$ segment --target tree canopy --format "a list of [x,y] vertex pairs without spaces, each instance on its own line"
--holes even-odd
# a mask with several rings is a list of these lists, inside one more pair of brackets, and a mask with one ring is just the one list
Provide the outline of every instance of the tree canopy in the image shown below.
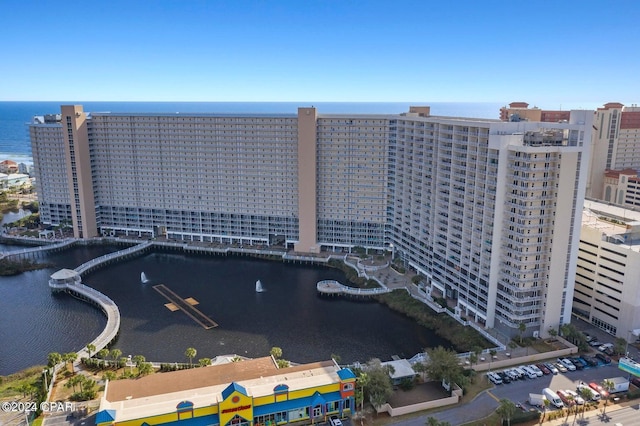
[[368,378],[368,382],[365,391],[369,398],[369,400],[374,407],[378,407],[387,402],[390,397],[393,393],[393,385],[389,373],[389,368],[382,366],[382,365],[379,359],[371,359],[367,364],[365,369]]
[[454,351],[439,346],[432,349],[427,349],[428,360],[425,363],[425,370],[427,375],[430,380],[439,381],[444,381],[448,383],[454,382],[461,386],[466,383],[466,379],[463,366],[459,364],[459,359]]

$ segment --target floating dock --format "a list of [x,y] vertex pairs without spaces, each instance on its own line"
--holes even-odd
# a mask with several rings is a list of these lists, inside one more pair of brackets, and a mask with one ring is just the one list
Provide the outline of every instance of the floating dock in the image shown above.
[[206,329],[210,329],[218,326],[218,324],[195,307],[198,302],[191,298],[185,299],[179,296],[174,292],[163,284],[153,286],[154,291],[155,290],[167,299],[170,303],[164,305],[172,311],[181,310],[204,328]]

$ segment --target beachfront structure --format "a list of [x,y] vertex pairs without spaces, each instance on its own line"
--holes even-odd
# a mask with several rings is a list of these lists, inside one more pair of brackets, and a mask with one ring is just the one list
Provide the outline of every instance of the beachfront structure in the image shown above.
[[604,178],[603,201],[625,207],[631,209],[640,209],[640,179],[638,176],[638,171],[631,169],[624,170],[609,170],[605,173]]
[[[603,191],[606,172],[610,170],[622,170],[627,169],[640,170],[640,108],[636,105],[628,106],[615,102],[611,102],[597,109],[594,121],[593,140],[593,147],[586,196],[593,199],[606,200],[606,195]],[[615,202],[611,197],[608,201]]]
[[640,212],[592,200],[587,200],[582,214],[582,228],[580,238],[573,304],[573,311],[575,315],[617,337],[631,339],[630,332],[640,328]]
[[356,375],[347,368],[341,368],[333,361],[325,361],[282,368],[278,368],[274,359],[270,357],[256,359],[153,375],[140,378],[111,381],[107,383],[96,418],[96,425],[156,425],[167,424],[261,426],[272,426],[290,423],[310,424],[327,422],[331,415],[341,417],[349,416],[356,407],[354,399]]
[[579,224],[589,158],[593,111],[572,111],[567,123],[520,122],[431,116],[429,107],[412,107],[408,113],[395,115],[318,114],[314,107],[299,108],[296,115],[149,114],[85,113],[81,106],[64,106],[55,122],[39,119],[30,126],[42,221],[49,224],[72,223],[76,237],[123,234],[225,244],[262,245],[282,243],[298,252],[349,251],[355,246],[390,251],[425,277],[427,292],[454,300],[456,314],[514,336],[522,323],[530,335],[570,321]]
[[500,109],[500,119],[503,121],[531,121],[554,122],[567,122],[570,118],[571,110],[544,110],[534,106],[534,107],[529,108],[529,104],[525,102],[511,102],[508,107],[505,106]]

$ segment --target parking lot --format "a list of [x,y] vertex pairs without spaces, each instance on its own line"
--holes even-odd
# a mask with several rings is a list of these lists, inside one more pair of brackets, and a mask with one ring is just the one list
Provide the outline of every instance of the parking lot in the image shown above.
[[612,363],[608,365],[603,365],[596,367],[588,367],[582,370],[572,371],[555,375],[546,375],[533,379],[518,380],[510,383],[496,386],[489,392],[499,399],[506,398],[511,400],[515,403],[520,403],[527,407],[529,406],[527,402],[530,393],[541,394],[543,389],[548,387],[555,391],[568,389],[575,390],[577,384],[581,381],[586,383],[595,382],[599,384],[605,379],[616,377],[627,377],[628,374],[618,369],[617,364]]

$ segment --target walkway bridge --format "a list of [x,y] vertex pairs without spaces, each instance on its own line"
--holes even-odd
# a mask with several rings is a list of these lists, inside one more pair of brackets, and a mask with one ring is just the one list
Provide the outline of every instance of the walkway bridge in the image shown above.
[[35,257],[41,254],[44,254],[50,251],[57,251],[65,249],[75,244],[78,241],[74,239],[67,239],[57,243],[49,243],[42,246],[31,248],[14,251],[5,252],[0,255],[0,259],[11,259],[15,260],[20,259],[25,259],[31,257]]
[[[120,322],[120,315],[119,310],[115,302],[105,295],[96,290],[81,283],[81,279],[78,271],[63,269],[53,274],[49,282],[49,286],[53,292],[65,292],[79,299],[87,302],[101,309],[107,318],[107,324],[101,333],[91,343],[96,347],[92,354],[108,346],[117,336],[119,332]],[[78,359],[90,356],[85,346],[78,354]]]
[[333,280],[322,280],[317,283],[317,290],[320,294],[327,295],[340,295],[363,296],[372,296],[381,294],[390,293],[392,290],[386,287],[382,287],[369,289],[351,287],[344,285],[337,281]]
[[121,259],[141,254],[148,250],[153,246],[153,242],[148,241],[132,247],[122,250],[104,255],[91,260],[74,269],[81,275],[83,275],[107,264]]

